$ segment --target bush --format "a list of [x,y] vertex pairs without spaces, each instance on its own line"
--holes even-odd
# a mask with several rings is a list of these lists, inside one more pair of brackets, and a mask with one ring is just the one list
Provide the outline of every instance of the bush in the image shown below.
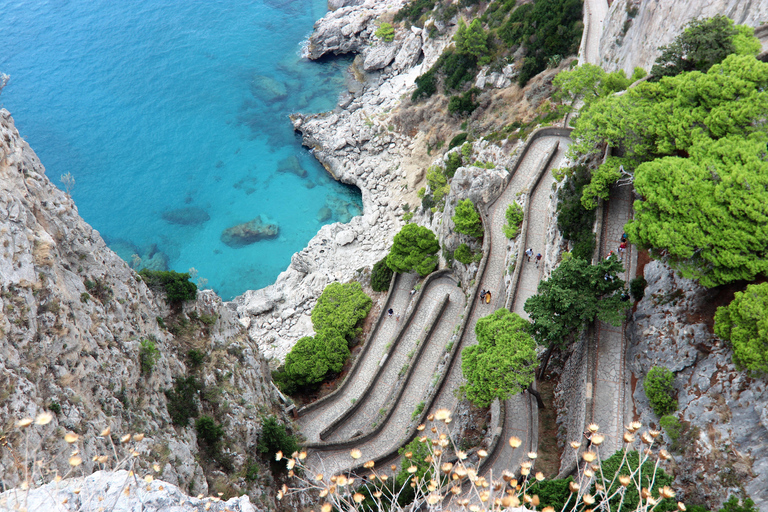
[[464,264],[470,264],[474,259],[474,255],[472,251],[467,244],[462,243],[458,247],[454,252],[455,259]]
[[174,379],[174,385],[173,389],[165,391],[167,402],[167,410],[174,425],[185,427],[189,425],[189,418],[196,418],[199,414],[196,397],[198,392],[202,387],[200,383],[193,377],[190,376],[185,378],[178,377]]
[[723,505],[719,512],[758,512],[758,510],[754,503],[751,499],[747,497],[741,502],[738,497],[733,494]]
[[564,185],[558,192],[557,221],[558,228],[561,232],[563,237],[573,242],[573,256],[590,262],[594,252],[596,242],[593,227],[595,220],[595,211],[586,209],[582,206],[581,199],[583,189],[591,183],[591,174],[584,165],[574,168]]
[[160,356],[160,352],[155,343],[156,339],[155,337],[150,335],[148,339],[144,339],[140,341],[139,355],[140,373],[145,376],[151,375],[153,368]]
[[448,155],[448,159],[446,165],[445,174],[448,178],[452,178],[454,176],[457,169],[462,166],[463,161],[461,155],[455,152]]
[[409,272],[416,271],[423,277],[432,272],[436,267],[438,262],[437,253],[440,247],[435,234],[427,228],[413,224],[407,224],[395,235],[393,245],[387,258],[386,263],[394,272]]
[[472,113],[479,105],[479,104],[475,102],[475,98],[480,91],[478,88],[473,87],[462,94],[450,97],[448,108],[449,112],[453,114],[463,114],[467,115]]
[[437,72],[434,67],[429,70],[415,79],[415,82],[418,88],[411,94],[411,100],[415,102],[421,98],[427,98],[432,96],[437,90]]
[[503,227],[503,232],[507,238],[514,239],[518,234],[524,219],[524,213],[522,208],[518,203],[514,202],[508,205],[506,212],[506,223]]
[[187,354],[187,358],[191,367],[196,368],[200,366],[204,362],[205,354],[202,350],[190,349]]
[[371,277],[371,284],[373,291],[380,292],[388,291],[392,277],[394,273],[386,264],[386,256],[379,261],[373,266]]
[[638,276],[630,281],[630,294],[635,301],[643,300],[645,289],[647,285],[647,282],[644,276]]
[[768,372],[768,282],[755,285],[749,285],[744,292],[736,292],[734,298],[728,306],[719,307],[716,312],[714,328],[715,334],[725,340],[729,341],[733,348],[733,357],[737,367],[756,372]]
[[571,494],[569,486],[573,479],[570,475],[567,479],[557,479],[540,481],[536,481],[529,489],[528,495],[538,495],[541,503],[553,507],[555,511],[562,511]]
[[184,301],[195,300],[196,296],[197,288],[195,284],[189,281],[190,277],[190,273],[180,273],[173,271],[155,271],[147,269],[143,269],[138,273],[149,287],[155,289],[163,289],[166,294],[167,303],[178,304]]
[[406,3],[394,16],[394,21],[408,20],[412,23],[416,24],[418,22],[422,15],[432,11],[436,4],[436,0],[414,0]]
[[449,143],[449,148],[447,149],[453,149],[453,148],[461,145],[465,142],[466,142],[468,137],[468,133],[464,132],[462,132],[453,137]]
[[291,382],[290,386],[282,387],[283,391],[288,393],[298,388],[315,389],[328,375],[340,372],[350,354],[347,341],[338,332],[329,330],[316,333],[314,337],[303,337],[299,339],[292,349],[286,356],[284,368],[285,375],[281,375],[277,382],[284,385],[287,381]]
[[673,412],[677,409],[677,400],[673,397],[674,390],[672,386],[674,379],[674,373],[665,367],[655,366],[649,370],[644,382],[645,393],[655,414],[660,417],[667,415]]
[[278,422],[274,416],[270,416],[263,419],[261,431],[257,445],[257,451],[264,456],[267,460],[274,461],[276,452],[280,451],[287,456],[290,456],[300,448],[295,438],[289,434],[284,426]]
[[387,42],[392,42],[394,39],[394,30],[393,26],[389,23],[383,22],[375,32],[375,36]]
[[342,283],[335,282],[327,285],[312,311],[311,317],[314,329],[317,333],[326,332],[332,332],[342,337],[350,339],[359,333],[357,326],[367,315],[372,305],[372,300],[367,296],[358,282]]
[[[640,457],[637,451],[627,451],[625,460],[623,451],[619,451],[601,463],[603,479],[611,484],[608,493],[614,497],[610,501],[610,510],[617,512],[627,512],[637,510],[640,502],[639,487],[660,489],[664,486],[671,486],[673,479],[663,469],[658,468],[654,477],[654,465],[653,460],[646,460],[640,469]],[[624,493],[616,492],[621,485],[615,475],[629,475],[634,474],[634,478],[642,478],[639,486],[629,485]],[[666,512],[677,510],[676,503],[673,499],[665,499],[653,508],[654,512]],[[599,511],[603,506],[596,503],[594,509]],[[621,501],[622,506],[618,508]],[[634,468],[634,472],[629,468]]]
[[220,425],[216,423],[212,417],[205,415],[196,420],[195,427],[198,438],[198,442],[202,440],[209,451],[217,451],[219,443],[224,436],[224,430]]
[[473,202],[469,199],[458,202],[455,211],[455,215],[451,218],[455,225],[455,230],[460,233],[479,238],[483,236],[483,229],[481,220]]

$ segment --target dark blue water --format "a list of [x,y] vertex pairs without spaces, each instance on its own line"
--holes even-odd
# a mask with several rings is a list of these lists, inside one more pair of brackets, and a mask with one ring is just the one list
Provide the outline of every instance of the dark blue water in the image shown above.
[[[0,97],[0,104],[13,113],[18,129],[42,159],[49,177],[63,188],[60,176],[69,172],[76,182],[71,192],[83,218],[101,232],[111,247],[136,268],[146,266],[186,271],[191,268],[225,299],[270,284],[288,266],[292,254],[304,247],[325,222],[345,222],[362,211],[359,191],[335,182],[303,147],[286,117],[289,112],[318,112],[331,109],[343,85],[346,60],[316,64],[300,58],[300,45],[326,10],[326,0],[195,1],[185,0],[116,2],[112,0],[27,2],[0,0],[0,30],[3,35],[0,70],[12,78]],[[262,221],[279,225],[279,235],[241,246],[225,244],[220,237],[225,229],[261,216]]]

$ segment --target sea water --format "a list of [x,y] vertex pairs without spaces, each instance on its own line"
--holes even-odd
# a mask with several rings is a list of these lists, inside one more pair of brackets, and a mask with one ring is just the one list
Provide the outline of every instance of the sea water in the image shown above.
[[[110,246],[132,266],[183,271],[194,268],[194,279],[228,299],[248,290],[271,284],[324,223],[345,222],[363,211],[359,190],[335,182],[301,144],[287,117],[290,112],[319,112],[332,109],[343,84],[349,60],[337,59],[319,64],[300,57],[301,43],[311,32],[313,23],[326,13],[326,0],[182,0],[117,2],[113,0],[56,0],[33,2],[0,0],[0,29],[3,35],[0,71],[12,77],[0,97],[0,105],[12,113],[21,134],[39,155],[52,181],[65,188],[61,177],[68,173],[75,181],[70,191],[82,217],[100,232]],[[229,245],[221,240],[224,230],[256,218],[279,225],[279,235],[248,244]]]

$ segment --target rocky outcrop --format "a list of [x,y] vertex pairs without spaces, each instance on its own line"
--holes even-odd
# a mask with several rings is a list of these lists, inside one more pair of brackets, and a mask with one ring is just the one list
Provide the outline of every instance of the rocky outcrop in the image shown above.
[[689,423],[698,432],[688,440],[683,453],[676,455],[674,471],[679,498],[689,504],[707,502],[711,510],[717,510],[723,501],[742,485],[761,511],[768,507],[768,395],[764,381],[750,378],[746,372],[737,370],[733,364],[731,350],[712,333],[712,316],[716,305],[726,304],[730,299],[680,276],[662,263],[654,261],[645,266],[644,274],[648,283],[643,300],[639,302],[628,330],[631,342],[627,362],[637,381],[633,396],[637,414],[645,425],[658,424],[658,419],[651,410],[641,382],[652,366],[664,366],[676,373],[675,386],[678,393],[679,418]]
[[167,222],[180,225],[197,225],[202,224],[210,220],[209,214],[201,208],[197,207],[185,207],[171,210],[162,213],[162,218]]
[[754,0],[712,0],[704,2],[699,0],[657,0],[653,2],[634,0],[616,0],[611,4],[600,41],[600,65],[608,71],[623,69],[629,76],[637,65],[648,71],[659,54],[657,50],[659,46],[669,44],[683,29],[688,22],[699,17],[710,17],[718,14],[722,14],[732,19],[738,24],[745,24],[756,27],[768,20],[768,3]]
[[79,512],[96,512],[105,510],[105,505],[109,505],[111,510],[141,510],[147,512],[162,512],[172,510],[176,512],[196,512],[202,510],[213,512],[258,512],[246,495],[224,501],[216,497],[200,498],[187,496],[175,485],[159,480],[135,478],[125,470],[112,472],[100,470],[83,479],[75,478],[50,483],[27,492],[16,489],[0,493],[0,510],[28,510],[32,511],[55,510],[64,510],[61,504],[66,504],[66,510],[75,510]]
[[[54,412],[53,427],[59,432],[74,431],[86,439],[95,439],[105,426],[120,434],[141,431],[146,435],[139,445],[142,464],[160,464],[160,477],[173,484],[205,493],[216,477],[205,473],[196,459],[198,450],[194,428],[173,426],[168,411],[165,390],[173,387],[174,377],[190,375],[186,353],[193,347],[207,356],[196,372],[197,378],[218,396],[220,406],[215,419],[226,427],[229,455],[235,468],[242,468],[257,438],[261,421],[259,412],[272,406],[268,368],[231,310],[212,292],[203,292],[182,311],[171,312],[162,297],[151,291],[133,270],[106,246],[100,235],[80,218],[72,200],[49,181],[39,160],[19,134],[8,111],[0,109],[0,353],[0,417],[7,433],[15,420],[35,416],[45,408]],[[24,437],[11,433],[6,438],[8,449],[0,450],[0,467],[12,468]],[[142,371],[140,363],[141,341],[152,340],[159,354],[150,371]],[[44,441],[32,435],[29,442],[51,454],[67,451],[68,446],[60,436]],[[174,335],[158,326],[158,319],[173,317],[186,321],[186,331]],[[86,473],[96,468],[92,459],[100,448],[86,441],[80,451]],[[59,458],[51,469],[67,473],[66,458]],[[20,482],[9,472],[3,474],[4,485],[11,486]],[[244,479],[226,481],[245,492],[249,489]],[[249,488],[261,499],[262,489],[255,485]]]
[[231,247],[237,248],[249,245],[263,239],[276,237],[279,232],[279,228],[277,224],[269,223],[260,215],[250,221],[233,226],[224,230],[220,238],[222,242]]

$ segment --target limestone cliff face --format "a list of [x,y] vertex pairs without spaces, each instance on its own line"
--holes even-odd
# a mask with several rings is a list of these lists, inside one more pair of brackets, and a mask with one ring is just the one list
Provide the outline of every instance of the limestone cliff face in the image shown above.
[[614,0],[609,10],[600,41],[600,66],[609,71],[624,69],[628,76],[636,66],[642,67],[648,71],[659,54],[657,50],[658,46],[669,44],[682,30],[689,21],[701,17],[709,17],[719,14],[726,15],[738,24],[744,24],[756,27],[768,20],[768,0]]
[[[87,442],[108,426],[116,433],[145,432],[140,451],[146,464],[160,463],[163,479],[195,492],[208,492],[208,483],[215,480],[195,461],[198,450],[193,427],[174,428],[167,411],[165,390],[172,387],[174,377],[189,375],[192,370],[185,365],[187,352],[193,347],[208,355],[195,375],[209,389],[218,390],[217,420],[225,426],[235,467],[241,466],[247,458],[246,451],[254,445],[260,426],[259,413],[269,409],[271,396],[266,365],[233,314],[212,292],[202,292],[195,303],[185,305],[185,312],[217,318],[214,325],[202,325],[177,337],[159,326],[157,318],[172,315],[161,296],[157,298],[133,270],[106,246],[99,234],[80,218],[72,200],[50,182],[40,161],[19,134],[8,111],[0,109],[0,354],[0,429],[10,432],[16,419],[34,416],[45,408],[54,411],[55,432],[75,431],[87,440],[81,451],[88,471],[97,449]],[[153,335],[160,355],[150,374],[141,372],[139,362],[140,341]],[[0,467],[13,468],[13,448],[20,440],[11,434],[9,449],[0,449]],[[65,445],[59,434],[45,443],[45,450],[57,454]],[[4,485],[18,484],[6,470],[2,476]]]

